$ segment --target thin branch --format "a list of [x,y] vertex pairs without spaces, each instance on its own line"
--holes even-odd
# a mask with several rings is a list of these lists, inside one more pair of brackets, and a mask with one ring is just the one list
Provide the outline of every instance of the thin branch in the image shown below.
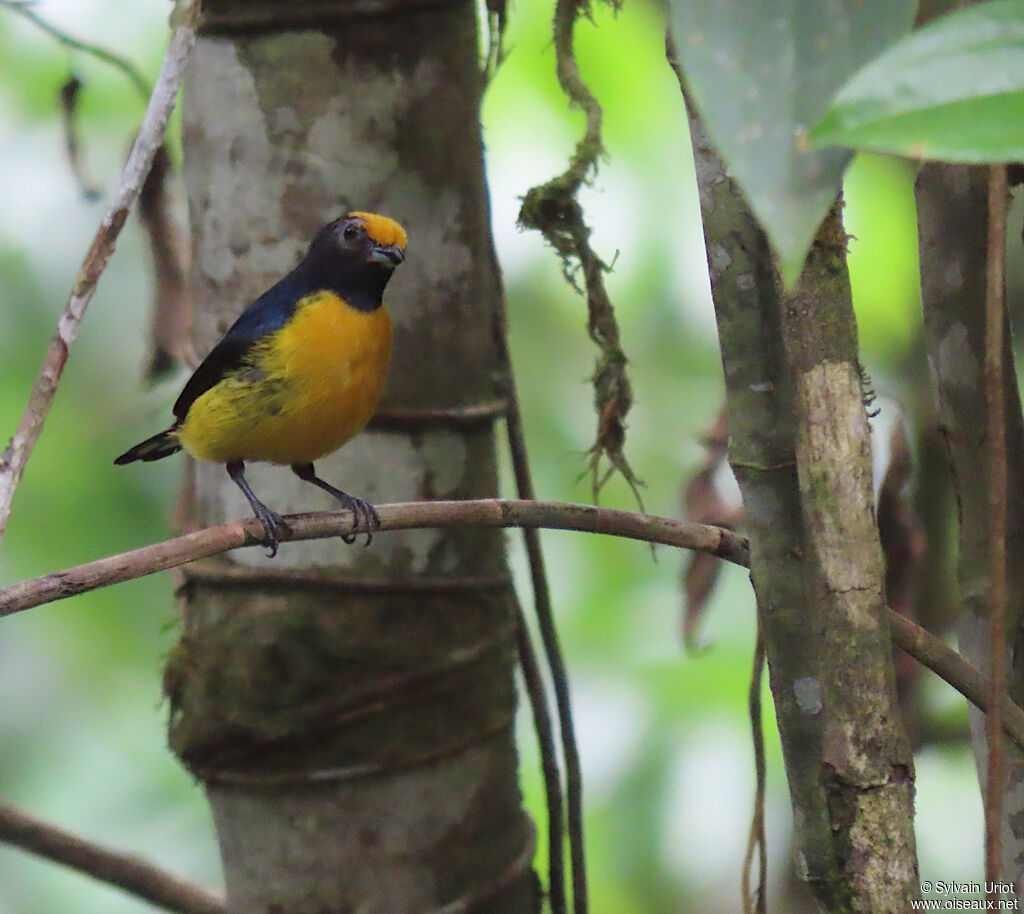
[[[465,527],[540,527],[607,534],[652,543],[708,551],[724,559],[746,567],[750,561],[746,539],[736,533],[716,527],[638,513],[569,503],[485,499],[479,500],[400,503],[378,506],[382,530]],[[261,545],[264,531],[260,521],[252,518],[202,529],[169,540],[32,579],[0,589],[0,617],[74,595],[151,574],[240,547]],[[352,530],[352,513],[345,511],[289,515],[285,519],[291,529],[291,535],[281,535],[282,542],[335,537]]]
[[[584,837],[582,826],[582,772],[572,715],[569,679],[559,642],[539,532],[536,528],[523,527],[523,536],[529,564],[535,612],[548,665],[554,686],[565,767],[569,810],[569,841],[574,864],[585,868]],[[563,808],[562,780],[555,749],[543,680],[540,675],[529,632],[523,621],[520,634],[520,659],[533,711],[541,758],[548,813],[548,899],[552,914],[566,914],[564,847],[565,827]],[[508,341],[508,318],[505,297],[501,294],[494,318],[494,338],[505,373],[502,383],[506,401],[506,424],[509,448],[518,496],[522,500],[536,501],[536,496],[529,464],[518,394]]]
[[517,636],[519,661],[534,721],[534,727],[541,758],[541,769],[545,790],[548,823],[548,884],[547,891],[551,914],[566,914],[564,858],[564,815],[558,758],[543,676],[521,608],[518,612]]
[[[580,914],[586,909],[585,892],[586,880],[584,844],[582,766],[575,734],[568,674],[558,636],[537,527],[523,527],[534,597],[534,607],[554,689],[565,769],[569,840],[574,890],[574,910]],[[518,402],[513,389],[510,393],[508,431],[518,492],[521,499],[534,501],[535,495],[525,460],[525,444],[519,422]],[[564,837],[559,793],[557,822],[552,819],[549,830],[551,868],[564,867],[563,841]],[[565,911],[564,885],[556,885],[554,877],[549,885],[552,914]],[[548,796],[556,787],[560,792],[561,782],[556,763],[553,770],[544,769]],[[559,882],[564,882],[564,870],[558,873]],[[581,884],[583,901],[581,906]]]
[[[749,546],[745,537],[723,528],[638,513],[569,503],[485,499],[481,500],[400,503],[378,506],[382,530],[464,527],[531,527],[588,532],[707,552],[741,567],[749,568]],[[50,602],[161,571],[240,547],[262,545],[263,528],[255,518],[218,525],[145,547],[25,581],[0,589],[0,618]],[[989,708],[989,679],[944,642],[904,616],[889,609],[887,614],[892,642],[935,673],[984,712]],[[334,537],[352,530],[352,513],[343,511],[291,515],[285,518],[292,532],[281,541],[296,541]],[[1024,709],[1006,699],[1003,732],[1024,751]]]
[[985,800],[986,900],[998,907],[1003,895],[995,887],[1000,881],[1002,847],[1001,826],[1003,807],[1004,755],[1001,735],[1006,694],[1005,666],[1006,648],[1005,618],[1007,606],[1006,556],[1007,494],[1007,458],[1003,353],[1004,345],[1005,252],[1007,207],[1007,170],[1005,164],[991,167],[989,179],[986,290],[986,389],[990,478],[989,483],[989,574],[990,578],[989,621],[990,657],[989,711],[986,719],[987,765]]
[[[754,807],[743,868],[742,889],[742,900],[745,914],[767,914],[767,850],[765,828],[766,764],[762,712],[761,691],[765,662],[765,651],[763,635],[759,623],[757,633],[748,698],[748,708],[754,754],[756,785]],[[758,859],[758,884],[756,890],[751,889],[754,856],[756,851]]]
[[76,870],[167,910],[184,914],[224,914],[226,907],[222,899],[204,889],[167,872],[140,858],[113,850],[84,839],[48,823],[33,818],[7,805],[0,805],[0,841]]
[[103,219],[80,269],[21,420],[8,446],[0,457],[0,540],[7,525],[15,492],[24,472],[27,461],[41,433],[72,345],[77,337],[85,312],[107,263],[114,251],[118,237],[151,166],[153,158],[163,139],[188,57],[194,43],[200,0],[189,0],[173,33],[139,132],[133,145],[109,210]]
[[83,52],[121,71],[131,83],[144,102],[150,98],[151,88],[148,81],[139,69],[126,58],[98,45],[75,38],[53,25],[36,13],[31,4],[22,0],[0,0],[0,7],[20,15],[61,44],[70,49]]
[[[931,670],[982,711],[988,713],[990,707],[991,687],[989,679],[959,653],[948,646],[940,639],[899,613],[889,610],[887,614],[892,641],[921,664]],[[1003,732],[1024,752],[1024,709],[1006,697],[1003,706]]]

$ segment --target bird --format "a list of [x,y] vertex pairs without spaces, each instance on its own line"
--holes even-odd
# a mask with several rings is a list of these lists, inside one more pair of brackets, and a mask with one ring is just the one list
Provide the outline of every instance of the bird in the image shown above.
[[[130,448],[113,461],[116,465],[159,460],[183,449],[197,459],[223,464],[264,527],[268,556],[276,555],[281,538],[291,533],[284,519],[258,499],[245,476],[245,462],[258,461],[289,466],[295,475],[327,492],[353,513],[353,529],[364,526],[368,543],[381,521],[374,506],[337,488],[316,475],[314,461],[338,449],[366,427],[383,394],[392,349],[392,324],[382,296],[395,268],[404,261],[408,238],[401,224],[385,216],[354,210],[319,229],[300,264],[250,304],[188,379],[174,405],[172,426]],[[346,543],[355,541],[355,532],[341,535]]]

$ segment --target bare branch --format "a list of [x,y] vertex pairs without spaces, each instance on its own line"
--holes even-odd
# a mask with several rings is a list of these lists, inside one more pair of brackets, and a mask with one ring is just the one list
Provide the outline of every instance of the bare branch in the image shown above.
[[[742,567],[749,567],[749,546],[744,536],[722,528],[632,512],[568,503],[486,499],[478,500],[400,503],[378,506],[382,531],[434,527],[532,527],[596,533],[706,552]],[[255,518],[222,524],[145,547],[0,588],[0,618],[67,597],[158,572],[236,548],[260,545],[264,530]],[[988,679],[943,641],[891,609],[887,615],[893,642],[935,673],[984,712],[988,707]],[[327,538],[352,530],[351,512],[320,512],[287,516],[291,533],[283,542]],[[1007,698],[1003,732],[1024,750],[1024,710]]]
[[[1007,514],[1007,455],[1003,352],[1004,344],[1005,253],[1007,206],[1007,167],[998,164],[990,170],[989,183],[986,286],[985,375],[988,416],[989,479],[989,521],[990,525],[989,556],[990,593],[989,620],[990,658],[989,710],[986,720],[986,736],[988,748],[985,806],[986,885],[993,886],[1000,882],[1002,847],[1001,825],[1004,789],[1004,754],[1001,736],[1006,692],[1005,664],[1006,648],[1005,618],[1007,606],[1006,553]],[[1003,894],[991,887],[986,893],[988,901],[999,906]]]
[[[748,711],[751,728],[756,782],[756,790],[751,825],[743,868],[741,889],[744,914],[767,914],[767,851],[765,821],[766,765],[761,695],[765,663],[765,651],[763,634],[759,623],[755,647],[752,672],[748,696]],[[756,889],[751,888],[755,852],[758,860],[758,883]]]
[[552,914],[566,914],[565,890],[564,843],[565,830],[560,768],[544,679],[523,613],[519,607],[517,631],[517,647],[521,672],[534,720],[534,727],[541,758],[541,772],[544,784],[548,816],[548,872],[547,895]]
[[[570,503],[481,500],[400,503],[378,506],[382,531],[434,527],[540,527],[607,534],[654,543],[709,552],[745,567],[750,560],[745,537],[720,528],[631,512]],[[261,544],[264,533],[261,523],[253,518],[203,529],[179,537],[19,583],[0,590],[0,617],[81,593],[151,574],[236,548]],[[290,515],[285,518],[292,534],[280,537],[283,542],[334,537],[352,530],[352,512],[342,511]]]
[[225,914],[224,900],[203,889],[161,869],[140,858],[98,845],[5,805],[0,805],[0,841],[76,870],[167,910],[187,914]]
[[[947,646],[944,642],[904,616],[891,610],[887,613],[892,641],[924,666],[930,669],[982,711],[987,713],[990,707],[990,681],[960,653]],[[1003,733],[1024,751],[1024,710],[1007,696],[1004,705]]]
[[81,267],[44,360],[43,365],[21,420],[8,446],[0,457],[0,540],[6,527],[14,495],[32,451],[41,433],[69,354],[69,349],[77,337],[84,314],[106,265],[114,251],[118,237],[152,164],[153,158],[163,139],[188,57],[195,39],[195,28],[200,4],[199,0],[189,0],[172,36],[140,129],[121,175],[120,181],[109,209],[101,223]]
[[[539,532],[536,528],[523,528],[523,537],[529,565],[536,617],[554,688],[559,719],[569,812],[569,840],[574,870],[578,865],[585,877],[585,860],[583,827],[582,770],[573,721],[569,680],[558,636]],[[525,621],[520,619],[520,663],[532,708],[541,758],[548,812],[548,900],[552,914],[566,913],[564,848],[565,828],[561,774],[547,706],[547,695]],[[500,295],[494,317],[494,337],[505,374],[501,384],[506,400],[506,424],[509,448],[518,498],[535,502],[536,497],[527,451],[519,399],[508,341],[508,312],[504,295]]]

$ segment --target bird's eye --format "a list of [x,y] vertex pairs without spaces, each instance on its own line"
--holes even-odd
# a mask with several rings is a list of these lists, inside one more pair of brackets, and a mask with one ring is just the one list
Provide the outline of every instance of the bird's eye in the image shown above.
[[360,234],[360,227],[351,223],[344,228],[343,233],[344,239],[350,241],[355,240]]

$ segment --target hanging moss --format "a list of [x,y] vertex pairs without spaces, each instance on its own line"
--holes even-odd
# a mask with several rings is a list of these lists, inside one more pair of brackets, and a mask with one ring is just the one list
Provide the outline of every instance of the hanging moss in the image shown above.
[[[604,151],[601,136],[602,109],[580,76],[573,51],[573,32],[578,16],[589,14],[589,4],[580,0],[559,0],[554,17],[554,38],[559,82],[571,101],[584,110],[588,125],[565,172],[525,193],[519,215],[520,227],[539,231],[559,256],[564,277],[588,302],[588,333],[600,350],[592,378],[598,422],[595,440],[588,452],[588,465],[594,499],[613,472],[618,471],[628,482],[642,510],[643,505],[639,492],[640,480],[636,477],[624,453],[626,417],[633,403],[632,388],[626,372],[627,359],[621,345],[617,320],[602,277],[611,269],[590,246],[591,232],[577,198],[580,187],[590,180]],[[608,469],[602,472],[602,461],[608,460]]]

